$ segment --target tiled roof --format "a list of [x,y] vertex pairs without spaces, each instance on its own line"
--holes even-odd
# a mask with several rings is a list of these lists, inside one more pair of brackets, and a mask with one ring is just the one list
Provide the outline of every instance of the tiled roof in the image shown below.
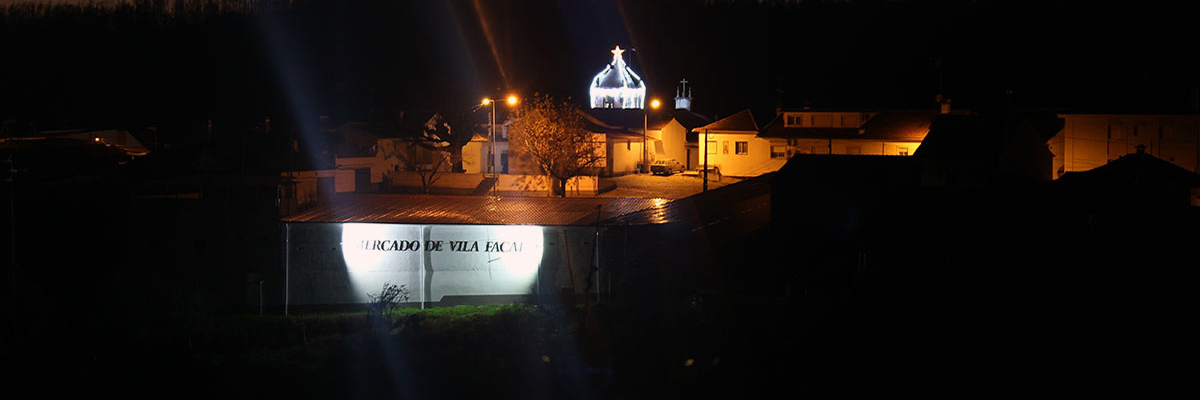
[[[1041,146],[1063,128],[1063,120],[1053,114],[1044,112],[1033,112],[1029,113],[997,114],[983,116],[973,115],[939,115],[931,126],[927,138],[913,155],[922,158],[973,163],[999,156],[1002,152],[1007,151],[1006,146],[1025,142],[1013,140],[1020,135]],[[1026,126],[1030,129],[1020,129]]]
[[585,129],[595,133],[618,134],[636,134],[640,136],[643,128],[643,115],[641,110],[603,109],[595,109],[591,110],[578,110],[583,118]]
[[412,195],[369,195],[350,194],[337,196],[332,204],[315,208],[283,219],[284,222],[322,222],[337,223],[358,222],[381,223],[445,224],[580,226],[593,225],[600,221],[646,209],[665,203],[664,199],[642,198],[573,198]]
[[636,135],[640,137],[644,128],[650,130],[661,130],[673,119],[677,121],[687,129],[690,129],[710,123],[709,119],[700,115],[687,110],[651,110],[649,114],[643,114],[642,110],[626,109],[592,109],[588,110],[580,110],[587,129],[597,133]]
[[1112,181],[1122,179],[1132,180],[1139,176],[1155,176],[1183,186],[1193,188],[1200,187],[1200,174],[1189,171],[1170,162],[1149,154],[1141,153],[1132,153],[1120,157],[1102,166],[1086,171],[1066,173],[1058,182],[1072,183],[1076,181],[1094,180],[1099,181]]
[[757,132],[759,129],[751,112],[747,109],[722,119],[710,124],[692,129],[697,132],[705,130],[714,131],[740,131]]
[[940,113],[936,111],[892,111],[890,112],[882,112],[869,119],[864,125],[863,137],[874,139],[922,141],[929,131],[933,121]]
[[689,130],[712,123],[710,119],[694,112],[684,109],[677,109],[663,113],[664,117],[656,124],[651,124],[651,129],[660,130],[673,119],[679,122],[685,129]]

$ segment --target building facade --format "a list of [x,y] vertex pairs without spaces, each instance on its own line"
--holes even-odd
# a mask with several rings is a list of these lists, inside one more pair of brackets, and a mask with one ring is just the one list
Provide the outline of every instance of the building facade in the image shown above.
[[1200,172],[1200,116],[1192,115],[1112,114],[1075,114],[1063,113],[1058,116],[1066,121],[1061,131],[1050,140],[1049,144],[1054,156],[1053,176],[1056,180],[1069,172],[1087,171],[1104,165],[1125,155],[1136,153],[1138,146],[1144,146],[1145,153],[1162,159],[1192,172]]

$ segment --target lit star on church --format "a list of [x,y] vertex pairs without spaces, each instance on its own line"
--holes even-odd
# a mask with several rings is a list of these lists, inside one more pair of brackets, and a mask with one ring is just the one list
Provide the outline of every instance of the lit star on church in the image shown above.
[[644,101],[646,90],[644,81],[630,68],[625,63],[622,55],[625,50],[617,46],[611,51],[614,59],[598,74],[593,78],[590,89],[591,104],[592,108],[643,109]]

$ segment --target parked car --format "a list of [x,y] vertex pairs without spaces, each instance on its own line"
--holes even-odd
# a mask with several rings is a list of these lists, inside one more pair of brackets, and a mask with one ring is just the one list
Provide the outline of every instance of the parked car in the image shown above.
[[668,158],[664,159],[658,159],[653,162],[650,167],[650,173],[657,175],[671,175],[678,172],[682,172],[684,168],[681,163],[672,158]]

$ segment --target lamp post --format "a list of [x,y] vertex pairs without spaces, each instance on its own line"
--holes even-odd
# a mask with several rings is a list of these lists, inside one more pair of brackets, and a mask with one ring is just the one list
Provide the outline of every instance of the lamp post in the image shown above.
[[[643,146],[642,169],[645,169],[641,172],[649,172],[649,167],[647,157],[647,141],[648,119],[648,111],[650,111],[643,106],[644,114],[643,139]],[[656,99],[651,101],[651,108],[656,109],[661,105],[660,101]]]
[[[495,169],[495,153],[494,151],[496,134],[495,129],[496,113],[495,104],[498,102],[489,98],[483,98],[481,106],[490,106],[489,131],[489,144],[486,174],[492,177],[497,177]],[[504,100],[511,106],[515,106],[520,100],[514,95],[510,95]],[[493,183],[493,196],[495,193],[496,184]]]
[[706,128],[704,131],[704,139],[703,137],[704,144],[703,148],[704,153],[703,158],[704,165],[703,166],[702,188],[702,192],[706,192],[708,188],[708,158],[707,143],[708,131]]

